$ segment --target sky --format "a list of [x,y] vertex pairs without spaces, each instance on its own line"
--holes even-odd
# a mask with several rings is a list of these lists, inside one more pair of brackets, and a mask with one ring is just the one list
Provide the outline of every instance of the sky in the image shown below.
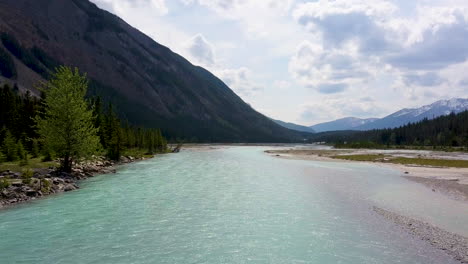
[[468,98],[468,0],[320,0],[316,1],[296,0],[90,0],[100,7],[119,16],[131,25],[195,64],[204,67],[221,79],[246,102],[258,111],[272,118],[309,126],[318,123],[350,116],[364,118],[385,116],[403,108],[418,107],[438,100],[459,97]]

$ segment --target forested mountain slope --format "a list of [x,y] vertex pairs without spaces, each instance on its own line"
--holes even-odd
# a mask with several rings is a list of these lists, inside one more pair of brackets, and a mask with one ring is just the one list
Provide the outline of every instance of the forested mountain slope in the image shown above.
[[99,95],[105,100],[114,104],[120,116],[134,124],[149,127],[160,127],[166,135],[202,141],[231,142],[282,142],[299,140],[303,137],[300,133],[283,128],[250,107],[219,79],[204,69],[193,65],[182,57],[154,41],[116,16],[98,8],[87,0],[1,0],[0,5],[0,31],[1,35],[0,50],[0,81],[17,84],[20,90],[28,89],[33,91],[38,82],[47,79],[52,69],[59,65],[75,66],[87,73],[90,80],[90,95]]

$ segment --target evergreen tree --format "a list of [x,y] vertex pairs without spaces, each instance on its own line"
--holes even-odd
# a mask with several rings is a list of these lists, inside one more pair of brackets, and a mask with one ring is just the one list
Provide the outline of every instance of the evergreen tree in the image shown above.
[[17,143],[17,150],[18,156],[20,159],[21,160],[20,165],[23,166],[28,164],[29,162],[28,158],[28,154],[24,148],[23,143],[22,145],[21,141]]
[[40,137],[43,143],[61,158],[61,168],[67,172],[71,172],[73,162],[90,155],[96,152],[99,147],[99,138],[97,135],[98,130],[93,123],[94,119],[93,114],[84,98],[86,94],[88,83],[86,77],[81,75],[77,69],[72,70],[71,68],[60,66],[52,76],[52,79],[46,83],[45,90],[46,96],[44,102],[45,109],[42,117],[38,115],[36,118],[37,126]]
[[120,121],[115,114],[112,109],[112,105],[109,105],[108,112],[106,116],[106,123],[107,145],[107,155],[110,159],[115,160],[120,160],[121,154],[123,147],[123,138],[122,134]]
[[3,153],[6,159],[6,161],[14,161],[18,160],[19,156],[18,155],[18,149],[16,141],[9,131],[7,130],[5,134],[5,138],[2,147]]
[[39,157],[39,144],[37,139],[33,139],[32,141],[31,154],[33,158],[35,158]]
[[16,147],[17,155],[19,159],[24,160],[27,155],[27,154],[22,143],[20,142],[19,141],[16,145]]

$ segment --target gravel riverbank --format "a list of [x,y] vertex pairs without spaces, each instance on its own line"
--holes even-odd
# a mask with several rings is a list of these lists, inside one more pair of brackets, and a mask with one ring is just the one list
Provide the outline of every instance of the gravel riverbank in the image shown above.
[[406,231],[420,239],[426,241],[436,248],[444,251],[458,261],[462,263],[468,263],[468,238],[457,234],[451,233],[429,224],[422,221],[417,220],[392,212],[377,207],[373,207],[373,210],[378,214],[382,216],[386,219],[393,222],[404,229]]
[[115,167],[119,165],[136,161],[143,160],[131,157],[122,157],[121,161],[117,162],[112,161],[102,158],[98,158],[91,162],[87,162],[74,166],[72,173],[68,173],[59,171],[55,168],[41,169],[35,169],[29,177],[25,178],[23,173],[15,172],[7,170],[0,173],[0,180],[4,180],[9,182],[9,186],[0,190],[0,209],[28,201],[38,199],[53,194],[71,191],[79,189],[78,182],[85,179],[92,177],[99,174],[115,173]]

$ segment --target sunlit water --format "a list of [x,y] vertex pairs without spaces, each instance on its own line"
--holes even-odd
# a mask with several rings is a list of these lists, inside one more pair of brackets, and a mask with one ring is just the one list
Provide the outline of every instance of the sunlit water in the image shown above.
[[403,212],[454,231],[468,230],[467,204],[450,200],[421,186],[401,178],[399,172],[370,165],[290,160],[271,157],[263,153],[266,147],[228,147],[220,149],[191,151],[167,155],[121,167],[117,174],[103,175],[83,182],[80,190],[47,198],[0,211],[0,263],[399,263],[454,263],[445,254],[408,235],[373,212],[371,207],[376,205],[399,212]]

